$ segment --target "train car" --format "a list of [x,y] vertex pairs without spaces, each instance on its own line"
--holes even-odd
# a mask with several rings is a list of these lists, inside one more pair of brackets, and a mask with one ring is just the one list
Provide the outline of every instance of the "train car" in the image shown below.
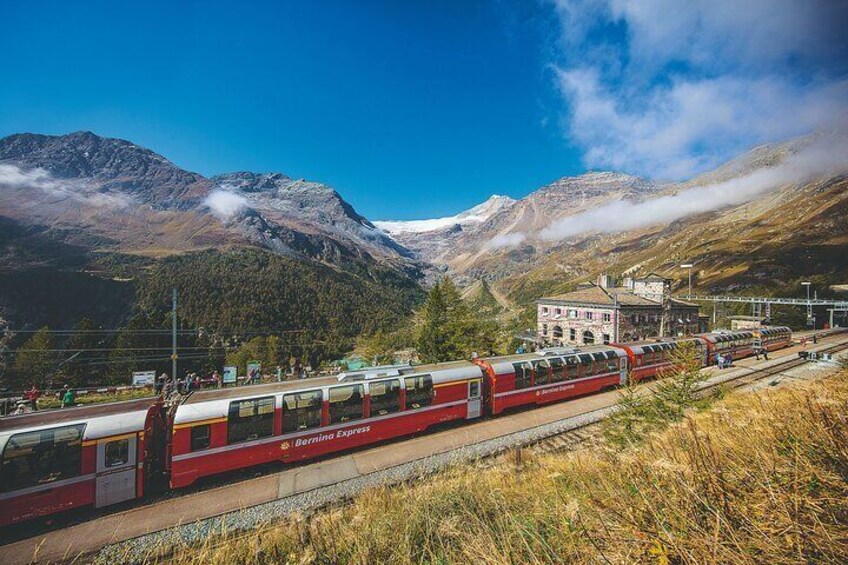
[[766,327],[754,331],[755,346],[759,343],[760,346],[768,351],[771,351],[788,347],[792,344],[792,332],[790,328],[782,326]]
[[171,453],[171,487],[176,488],[188,486],[201,477],[273,461],[294,462],[422,431],[433,425],[453,420],[477,418],[483,414],[483,375],[479,366],[465,360],[431,365],[414,366],[355,374],[192,393],[176,410],[172,428]]
[[707,341],[701,337],[687,338],[639,342],[633,343],[613,344],[627,352],[630,366],[630,378],[633,383],[656,377],[663,371],[673,368],[677,350],[683,345],[691,345],[702,366],[706,366],[708,359],[708,350]]
[[129,401],[29,413],[0,419],[0,527],[82,506],[103,507],[143,496],[147,477],[156,471],[152,465],[160,463],[165,429],[159,398],[147,398]]
[[486,405],[490,414],[498,414],[512,407],[545,404],[595,392],[626,383],[628,364],[627,354],[623,349],[611,346],[595,346],[580,349],[552,348],[534,353],[497,357],[482,358],[474,361],[483,369],[486,376]]
[[753,355],[756,347],[762,347],[770,351],[789,346],[791,342],[791,330],[787,327],[765,327],[757,330],[736,332],[717,332],[701,335],[707,341],[708,349],[708,362],[712,365],[716,364],[716,356],[720,354],[725,355],[730,354],[733,359],[739,359]]

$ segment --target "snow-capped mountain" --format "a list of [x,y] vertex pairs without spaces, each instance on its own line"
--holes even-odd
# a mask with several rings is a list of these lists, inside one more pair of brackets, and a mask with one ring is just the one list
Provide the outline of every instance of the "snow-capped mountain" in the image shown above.
[[400,221],[398,220],[374,221],[374,225],[392,235],[412,233],[421,233],[447,229],[458,225],[465,229],[469,227],[483,222],[500,211],[513,205],[516,201],[508,196],[500,195],[492,195],[489,199],[461,213],[451,216],[433,219]]

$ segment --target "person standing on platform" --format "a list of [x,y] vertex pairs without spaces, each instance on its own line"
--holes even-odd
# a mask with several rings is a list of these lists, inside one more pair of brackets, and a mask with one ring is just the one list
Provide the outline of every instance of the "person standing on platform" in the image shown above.
[[75,394],[73,389],[69,388],[69,385],[64,385],[64,392],[62,397],[61,408],[72,407],[75,405]]
[[37,402],[41,395],[41,391],[33,384],[32,388],[24,394],[32,408],[33,411],[37,411]]

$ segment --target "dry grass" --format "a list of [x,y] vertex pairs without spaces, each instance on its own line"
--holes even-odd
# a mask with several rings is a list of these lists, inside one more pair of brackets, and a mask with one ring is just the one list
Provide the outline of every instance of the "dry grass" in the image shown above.
[[682,421],[628,449],[600,448],[533,459],[527,453],[519,466],[507,459],[491,467],[457,468],[418,484],[369,490],[346,507],[308,517],[292,517],[278,525],[241,537],[210,539],[204,547],[186,549],[171,559],[179,564],[238,563],[552,563],[618,563],[641,562],[672,563],[845,563],[848,555],[848,371],[830,379],[767,392],[728,395],[707,411],[688,414]]

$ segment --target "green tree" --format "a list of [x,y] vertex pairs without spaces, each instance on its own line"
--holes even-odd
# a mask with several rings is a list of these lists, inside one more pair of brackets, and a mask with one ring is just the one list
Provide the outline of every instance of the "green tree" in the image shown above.
[[445,277],[432,288],[419,315],[419,324],[416,340],[416,347],[423,361],[428,362],[439,362],[467,358],[475,351],[486,353],[496,348],[498,333],[497,324],[492,320],[479,319],[463,299],[453,282]]
[[67,377],[69,382],[77,386],[87,386],[99,383],[102,379],[104,367],[102,361],[105,357],[102,353],[96,350],[104,348],[105,339],[94,330],[100,329],[90,318],[84,317],[77,323],[75,331],[66,344],[65,360],[59,363],[61,370]]
[[53,336],[48,327],[44,325],[25,342],[20,347],[16,357],[15,370],[18,386],[27,386],[34,384],[42,388],[51,381],[56,371],[57,357]]

